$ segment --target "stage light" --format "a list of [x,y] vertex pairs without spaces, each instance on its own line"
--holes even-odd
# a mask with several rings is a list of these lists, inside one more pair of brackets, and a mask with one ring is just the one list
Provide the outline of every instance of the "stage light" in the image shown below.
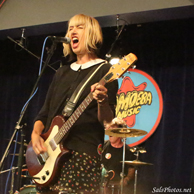
[[109,63],[112,65],[117,64],[119,62],[120,58],[116,57],[115,58],[111,58]]

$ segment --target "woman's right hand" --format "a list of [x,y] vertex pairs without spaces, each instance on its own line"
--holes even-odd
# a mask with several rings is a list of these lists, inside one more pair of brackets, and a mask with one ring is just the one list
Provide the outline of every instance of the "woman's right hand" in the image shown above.
[[31,138],[32,137],[31,141],[32,139],[32,145],[34,152],[38,155],[47,151],[47,148],[45,147],[43,138],[38,134],[32,133],[32,134]]
[[35,122],[33,131],[31,135],[32,146],[35,153],[38,155],[47,151],[47,149],[44,144],[44,140],[41,136],[42,131],[44,128],[44,127],[43,123],[39,120]]

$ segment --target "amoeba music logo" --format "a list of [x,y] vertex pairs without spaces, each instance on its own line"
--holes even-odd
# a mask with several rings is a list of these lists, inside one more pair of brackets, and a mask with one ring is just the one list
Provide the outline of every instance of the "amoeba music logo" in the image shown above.
[[157,127],[160,121],[162,115],[163,109],[163,101],[161,92],[157,84],[151,76],[144,72],[136,69],[134,69],[124,74],[124,79],[120,78],[118,79],[119,85],[119,89],[117,95],[117,99],[116,116],[123,118],[129,128],[140,129],[146,131],[148,134],[144,136],[127,138],[127,144],[132,147],[137,145],[143,142],[149,138],[153,133]]

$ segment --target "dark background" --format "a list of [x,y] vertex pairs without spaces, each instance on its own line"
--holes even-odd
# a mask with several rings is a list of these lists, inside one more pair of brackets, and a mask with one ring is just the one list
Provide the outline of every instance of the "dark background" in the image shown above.
[[[193,108],[194,90],[194,19],[184,19],[150,23],[139,25],[129,25],[125,27],[113,50],[112,55],[118,55],[122,56],[132,52],[138,57],[137,68],[151,75],[159,85],[163,96],[164,106],[163,114],[160,123],[155,132],[147,141],[142,144],[147,150],[147,154],[141,154],[140,159],[145,162],[153,163],[153,166],[144,166],[139,168],[138,175],[137,194],[151,194],[154,188],[165,188],[190,189],[193,185],[193,157],[194,143],[193,118],[194,112]],[[9,141],[15,130],[16,123],[19,118],[21,110],[28,98],[37,79],[39,66],[39,60],[24,50],[8,39],[0,41],[0,89],[1,93],[0,98],[0,140],[1,144],[0,155],[1,159],[9,142]],[[39,89],[37,93],[30,103],[21,124],[27,123],[25,130],[27,143],[30,139],[30,135],[32,131],[33,120],[42,105],[49,84],[55,72],[49,67],[47,67],[39,83]],[[100,55],[105,59],[105,55],[109,50],[117,35],[115,26],[103,28],[104,42]],[[27,37],[26,44],[27,49],[38,56],[40,56],[44,40],[47,34],[38,36]],[[52,65],[56,70],[62,63],[66,63],[66,59],[62,55],[62,47],[59,43],[50,63],[56,63]],[[10,168],[14,144],[12,144],[8,155],[5,160],[3,168],[5,170]],[[4,193],[8,172],[0,174],[0,193]],[[22,184],[30,184],[30,180],[24,180]],[[17,166],[18,157],[16,155],[14,165]],[[7,191],[10,191],[10,181],[7,186]],[[54,35],[64,36],[65,33]],[[15,176],[15,184],[17,181],[17,176]],[[19,143],[16,151],[18,154]],[[47,55],[45,51],[44,61]],[[20,132],[17,137],[20,139]],[[49,40],[47,46],[50,47]]]

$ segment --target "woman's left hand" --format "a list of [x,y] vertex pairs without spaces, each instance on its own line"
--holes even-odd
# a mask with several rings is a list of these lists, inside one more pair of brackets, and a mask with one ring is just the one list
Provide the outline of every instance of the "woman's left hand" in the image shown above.
[[93,97],[99,104],[103,104],[103,103],[107,102],[108,99],[107,90],[104,86],[98,83],[97,83],[91,86],[91,92],[93,93]]

